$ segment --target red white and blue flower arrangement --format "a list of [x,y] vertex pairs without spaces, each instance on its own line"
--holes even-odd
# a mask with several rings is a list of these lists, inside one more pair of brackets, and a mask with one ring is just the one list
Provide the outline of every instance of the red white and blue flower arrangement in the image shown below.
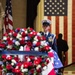
[[[0,42],[0,48],[4,49],[5,50],[12,50],[27,51],[36,51],[45,52],[49,52],[51,48],[50,47],[46,41],[46,40],[45,36],[41,35],[41,33],[35,31],[31,28],[27,27],[29,28],[18,28],[14,30],[12,30],[8,33],[5,33],[3,36],[2,40]],[[23,60],[21,61],[22,58],[20,59],[19,55],[14,55],[16,56],[10,55],[2,55],[1,58],[2,64],[0,65],[0,69],[5,70],[7,72],[14,72],[12,73],[22,75],[23,72],[25,75],[38,75],[43,71],[41,70],[45,70],[47,67],[48,62],[49,64],[50,57],[46,56],[28,56],[30,55],[23,56]],[[51,54],[52,56],[52,53]]]

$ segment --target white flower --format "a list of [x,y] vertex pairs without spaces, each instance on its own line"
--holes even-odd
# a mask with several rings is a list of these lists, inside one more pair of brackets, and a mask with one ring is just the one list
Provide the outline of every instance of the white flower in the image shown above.
[[14,64],[15,63],[11,63],[12,67]]
[[6,46],[8,49],[12,49],[12,45],[8,45]]
[[28,37],[26,35],[25,40],[28,40]]
[[43,70],[46,70],[47,68],[47,66],[45,66],[44,65]]
[[36,67],[37,71],[40,67],[41,69],[41,65],[39,65]]
[[27,30],[26,29],[25,33],[28,34]]
[[21,72],[28,72],[28,69],[26,68],[21,70],[23,71]]
[[10,60],[13,61],[11,62],[16,64],[17,63],[14,59]]
[[3,40],[5,40],[6,42],[7,38],[6,35],[5,37],[4,35]]
[[24,65],[21,65],[21,69],[23,69]]
[[29,57],[27,59],[28,62],[31,61]]
[[16,40],[15,45],[19,46],[20,44],[18,40],[17,42]]
[[39,51],[39,48],[37,47],[34,48],[35,51]]
[[22,37],[22,35],[18,33],[16,37],[17,39],[18,37],[18,39]]
[[10,36],[12,36],[12,33],[9,33]]
[[37,42],[38,41],[33,41],[33,46],[35,46]]
[[38,32],[37,35],[40,36],[42,35]]
[[37,36],[35,36],[34,39],[35,41],[39,41],[37,38]]
[[16,69],[20,68],[18,67],[20,66],[16,66]]

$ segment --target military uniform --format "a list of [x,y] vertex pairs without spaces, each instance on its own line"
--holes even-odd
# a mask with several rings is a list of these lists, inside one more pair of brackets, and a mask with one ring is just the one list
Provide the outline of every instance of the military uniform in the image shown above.
[[[57,50],[56,37],[53,33],[52,35],[49,31],[45,32],[44,33],[45,37],[46,35],[46,40],[52,48],[54,51],[59,52]],[[43,20],[42,23],[42,25],[46,27],[49,26],[50,26],[51,22],[50,20]]]
[[46,40],[49,44],[53,50],[57,52],[57,49],[56,38],[54,34],[48,33],[47,37],[46,35]]
[[[50,33],[49,30],[50,27],[49,27],[51,23],[51,21],[49,20],[43,20],[42,23],[44,31],[42,34],[46,37],[46,40],[52,49],[51,50],[53,51],[54,55],[54,66],[56,74],[57,75],[61,75],[59,74],[58,73],[58,68],[64,67],[63,66],[58,56],[57,44],[55,43],[57,43],[56,40],[56,36],[55,35]],[[57,65],[57,63],[58,63],[58,64]]]

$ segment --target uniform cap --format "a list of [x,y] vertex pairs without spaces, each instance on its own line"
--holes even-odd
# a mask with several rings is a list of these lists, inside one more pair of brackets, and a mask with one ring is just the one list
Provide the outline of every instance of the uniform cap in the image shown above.
[[49,20],[42,20],[42,25],[45,26],[49,26],[51,23],[51,21]]

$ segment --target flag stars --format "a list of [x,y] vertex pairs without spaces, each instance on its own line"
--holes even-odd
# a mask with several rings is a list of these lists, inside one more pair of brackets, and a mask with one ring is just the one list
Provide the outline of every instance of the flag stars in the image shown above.
[[51,8],[54,9],[54,7]]
[[59,11],[62,12],[62,10]]
[[54,14],[54,12],[51,13]]
[[47,5],[44,6],[47,7]]
[[59,14],[59,12],[56,13]]
[[47,9],[49,9],[48,7]]
[[49,5],[49,3],[46,4]]
[[65,5],[64,1],[62,4]]
[[57,2],[57,0],[54,1]]
[[62,7],[62,5],[59,6]]
[[59,5],[59,3],[56,4]]
[[53,10],[56,12],[57,12],[57,10]]
[[59,1],[62,2],[62,0]]
[[52,2],[52,0],[49,1]]
[[54,6],[57,7],[57,5]]
[[46,13],[49,14],[49,12]]
[[44,1],[47,2],[47,0]]
[[52,5],[54,5],[54,2],[52,2]]
[[[65,0],[43,0],[45,1],[44,4],[44,9],[48,11],[46,11],[44,12],[45,16],[60,16],[58,15],[62,16],[66,16],[67,14],[67,1]],[[66,11],[65,12],[65,10],[66,10]],[[48,13],[49,13],[49,14],[48,15]]]
[[52,5],[49,6],[52,7]]
[[52,10],[49,11],[52,12]]

